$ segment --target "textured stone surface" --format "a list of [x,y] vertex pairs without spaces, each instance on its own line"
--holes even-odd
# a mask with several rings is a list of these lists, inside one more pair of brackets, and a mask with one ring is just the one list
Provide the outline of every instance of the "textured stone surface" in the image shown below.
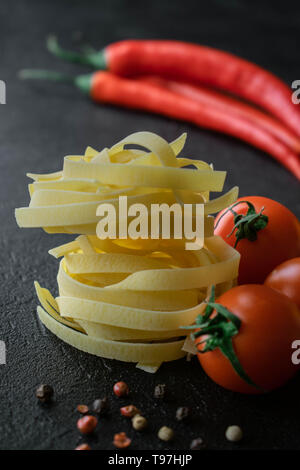
[[[81,441],[75,426],[79,414],[74,410],[79,403],[91,404],[95,398],[109,395],[112,410],[110,416],[101,418],[95,438],[90,439],[93,448],[112,449],[112,437],[115,432],[126,431],[133,440],[132,449],[187,449],[192,439],[201,436],[211,449],[237,447],[226,441],[224,434],[228,424],[241,425],[245,437],[237,448],[299,448],[299,403],[300,381],[296,379],[282,389],[267,396],[252,397],[237,395],[219,388],[204,375],[195,359],[188,363],[183,360],[164,365],[154,377],[138,370],[133,365],[97,358],[80,352],[66,345],[45,330],[36,317],[36,298],[32,283],[36,279],[55,293],[58,263],[46,252],[68,238],[48,235],[39,230],[20,230],[16,226],[12,209],[28,203],[26,171],[45,172],[61,169],[63,155],[82,152],[86,145],[102,148],[136,130],[151,130],[171,140],[184,131],[188,132],[186,154],[213,162],[216,168],[228,170],[227,188],[236,184],[240,185],[241,195],[258,194],[271,197],[285,204],[299,215],[299,187],[295,179],[266,155],[235,140],[163,118],[94,104],[71,87],[45,83],[21,83],[16,76],[19,69],[26,67],[42,67],[82,74],[87,69],[61,63],[46,52],[44,42],[46,34],[55,31],[67,46],[77,45],[71,41],[82,33],[83,41],[101,47],[112,41],[128,37],[151,37],[174,38],[207,44],[237,53],[267,67],[290,83],[299,77],[299,58],[296,47],[300,21],[293,8],[268,2],[222,1],[206,2],[190,1],[94,1],[14,1],[13,12],[9,0],[0,0],[0,78],[7,82],[7,104],[0,107],[0,222],[0,277],[1,281],[0,338],[7,344],[7,366],[0,365],[0,449],[72,449]],[[149,420],[149,428],[143,433],[133,432],[129,421],[119,416],[119,407],[133,402]],[[50,383],[55,389],[55,402],[49,407],[37,404],[34,394],[36,386],[42,382]],[[133,392],[128,400],[112,397],[112,384],[118,380],[125,380]],[[170,401],[163,404],[152,399],[153,386],[165,382],[172,393]],[[163,424],[175,429],[176,437],[172,443],[159,442],[156,432]],[[195,415],[189,425],[175,420],[176,408],[187,405]]]

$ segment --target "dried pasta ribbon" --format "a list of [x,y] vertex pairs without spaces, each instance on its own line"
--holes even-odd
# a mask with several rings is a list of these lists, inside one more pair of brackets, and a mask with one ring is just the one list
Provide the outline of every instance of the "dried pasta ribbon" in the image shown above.
[[[238,187],[210,201],[210,191],[222,191],[226,172],[216,171],[208,163],[178,156],[185,144],[186,133],[170,144],[161,137],[149,132],[138,132],[127,137],[110,148],[105,148],[100,152],[88,146],[84,155],[73,155],[65,157],[62,171],[44,175],[28,173],[33,182],[29,184],[30,205],[16,210],[17,223],[22,227],[42,227],[47,233],[66,233],[79,235],[76,239],[48,251],[54,258],[61,258],[57,277],[59,294],[55,300],[48,290],[35,283],[36,292],[42,307],[38,307],[38,316],[46,327],[65,342],[83,351],[103,357],[138,363],[137,367],[153,374],[164,361],[177,360],[187,353],[182,349],[189,330],[182,329],[181,325],[193,324],[196,317],[204,311],[205,305],[204,301],[211,285],[215,283],[220,293],[231,287],[238,275],[239,253],[218,237],[213,236],[214,222],[212,215],[235,202],[238,196]],[[149,210],[152,204],[195,203],[204,204],[204,247],[195,251],[185,251],[185,239],[131,239],[99,240],[96,235],[96,208],[103,202],[112,204],[116,208],[117,222],[119,196],[127,196],[129,205],[142,202]]]

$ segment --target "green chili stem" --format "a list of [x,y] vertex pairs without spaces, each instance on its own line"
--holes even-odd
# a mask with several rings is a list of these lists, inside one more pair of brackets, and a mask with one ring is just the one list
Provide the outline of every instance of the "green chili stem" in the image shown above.
[[44,70],[36,69],[24,69],[19,72],[19,78],[24,79],[38,79],[54,81],[61,82],[70,83],[74,83],[74,77],[69,76],[65,74],[63,74],[59,72]]
[[80,53],[63,49],[59,44],[55,36],[49,36],[47,39],[47,48],[53,55],[69,62],[78,63],[91,66],[102,70],[107,68],[107,66],[104,51],[89,51],[82,53]]
[[48,80],[57,82],[70,83],[74,85],[78,88],[84,93],[89,94],[91,88],[92,74],[87,74],[81,75],[74,77],[54,71],[34,69],[24,69],[19,72],[19,78],[24,79],[37,79]]

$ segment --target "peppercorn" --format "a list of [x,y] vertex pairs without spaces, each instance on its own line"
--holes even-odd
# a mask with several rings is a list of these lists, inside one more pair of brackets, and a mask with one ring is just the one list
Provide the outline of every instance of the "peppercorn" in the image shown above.
[[243,436],[243,434],[242,430],[239,426],[235,425],[230,425],[226,430],[225,435],[228,441],[235,442],[237,442],[241,440]]
[[192,441],[190,445],[190,449],[193,450],[199,450],[204,448],[204,442],[202,438],[197,438],[193,440]]
[[91,448],[88,444],[84,443],[80,445],[75,448],[75,450],[91,450]]
[[154,397],[158,399],[164,399],[166,396],[166,384],[159,384],[155,386],[154,393]]
[[77,423],[77,427],[79,431],[83,434],[89,434],[93,432],[97,425],[98,421],[96,417],[90,415],[86,415],[78,420]]
[[127,436],[125,432],[121,432],[114,435],[114,438],[113,443],[115,446],[116,447],[121,449],[129,447],[131,443],[131,439]]
[[87,414],[89,410],[88,406],[87,405],[83,405],[81,404],[77,406],[77,411],[82,414]]
[[95,414],[102,415],[106,414],[109,408],[109,405],[107,397],[105,397],[101,399],[96,399],[93,403],[92,408]]
[[131,418],[140,413],[140,412],[137,407],[136,407],[133,405],[127,405],[129,406],[121,407],[120,409],[121,415]]
[[189,417],[190,411],[188,407],[179,407],[176,412],[176,419],[179,421],[181,421],[185,420]]
[[166,426],[164,426],[159,429],[158,434],[159,439],[160,439],[167,442],[168,441],[172,440],[174,437],[174,431],[170,428]]
[[135,430],[140,431],[147,427],[148,423],[146,418],[138,414],[132,418],[132,425]]
[[116,396],[121,397],[126,396],[129,394],[129,390],[128,386],[125,382],[119,381],[120,382],[115,383],[113,387],[113,390]]
[[52,398],[54,393],[53,389],[50,385],[42,384],[36,389],[36,397],[43,403],[48,403],[50,402]]

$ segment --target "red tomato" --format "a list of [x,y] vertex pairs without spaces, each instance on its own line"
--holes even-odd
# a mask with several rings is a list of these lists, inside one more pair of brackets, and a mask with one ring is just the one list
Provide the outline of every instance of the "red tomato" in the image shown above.
[[[254,383],[261,387],[267,392],[281,386],[299,370],[300,365],[293,365],[291,358],[293,352],[292,345],[293,341],[300,338],[300,313],[296,305],[283,295],[265,286],[250,284],[236,287],[228,291],[219,298],[216,302],[224,306],[241,320],[241,325],[238,333],[232,337],[233,348],[240,363],[246,373]],[[212,351],[198,354],[199,360],[204,370],[211,379],[225,388],[242,393],[261,393],[261,391],[245,382],[237,373],[230,362],[217,347]],[[198,345],[199,349],[204,349],[205,343]],[[196,338],[196,342],[202,341],[205,337]]]
[[298,257],[287,261],[276,267],[269,275],[265,281],[265,285],[280,292],[290,298],[298,307],[300,310],[300,257]]
[[[241,255],[238,284],[257,283],[263,283],[269,273],[282,262],[300,255],[300,227],[299,222],[295,215],[284,206],[277,202],[264,197],[252,196],[248,197],[239,198],[238,201],[248,201],[253,204],[257,213],[264,207],[263,213],[268,217],[268,222],[265,228],[257,231],[257,238],[254,242],[244,238],[238,241],[236,248]],[[231,246],[235,246],[236,238],[234,233],[228,237],[234,226],[234,218],[232,213],[228,209],[223,211],[216,217],[216,224],[215,235],[219,235]],[[248,207],[244,202],[232,208],[236,213],[245,215],[247,211]]]

